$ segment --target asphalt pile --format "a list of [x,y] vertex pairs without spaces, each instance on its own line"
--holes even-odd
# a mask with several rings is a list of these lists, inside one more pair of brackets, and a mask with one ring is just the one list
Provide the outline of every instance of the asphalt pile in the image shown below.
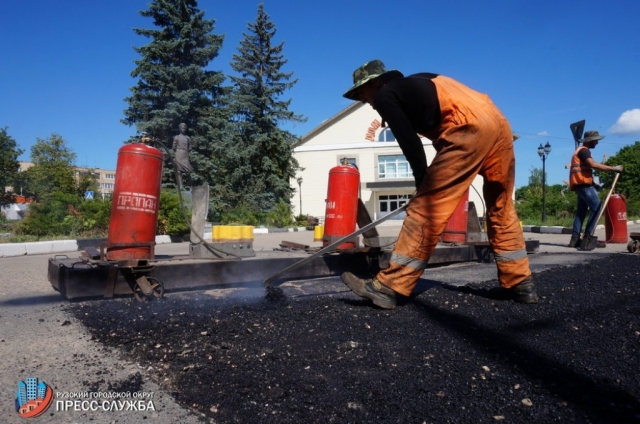
[[98,342],[118,349],[124,357],[143,365],[148,375],[186,406],[215,423],[334,423],[355,422],[440,423],[529,423],[533,422],[592,423],[640,422],[640,255],[619,254],[581,266],[558,268],[534,275],[541,299],[538,305],[523,305],[501,299],[493,280],[466,287],[437,285],[404,302],[393,311],[379,309],[336,284],[336,290],[320,296],[293,297],[277,289],[231,300],[212,297],[205,292],[174,293],[157,302],[135,303],[131,298],[70,303],[67,310],[85,325]]

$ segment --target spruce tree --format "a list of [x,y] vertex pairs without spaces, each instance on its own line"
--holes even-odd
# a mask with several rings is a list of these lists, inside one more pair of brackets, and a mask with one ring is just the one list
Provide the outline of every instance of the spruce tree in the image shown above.
[[256,21],[247,25],[248,33],[244,33],[237,54],[233,55],[231,66],[240,76],[230,76],[233,83],[233,89],[230,102],[235,126],[233,144],[235,148],[228,151],[226,171],[226,177],[236,205],[242,204],[254,210],[265,212],[276,207],[280,198],[289,203],[292,193],[289,179],[295,177],[298,165],[292,154],[297,137],[279,127],[284,122],[303,122],[307,119],[288,110],[292,99],[282,100],[283,93],[296,84],[297,79],[292,79],[293,72],[285,73],[282,69],[287,62],[282,53],[284,42],[276,45],[271,44],[277,31],[274,24],[264,10],[264,5],[259,3]]
[[148,10],[140,11],[141,16],[153,19],[156,29],[135,28],[134,33],[152,39],[148,45],[133,48],[142,58],[135,60],[136,66],[131,75],[137,79],[137,84],[131,88],[132,95],[125,99],[129,105],[122,122],[130,126],[135,125],[138,131],[147,133],[167,147],[170,153],[165,164],[165,182],[175,182],[173,162],[172,142],[180,123],[185,122],[192,141],[190,161],[194,171],[191,175],[191,183],[198,185],[204,183],[215,185],[216,161],[218,156],[215,144],[220,142],[226,136],[225,123],[229,120],[224,115],[226,90],[222,85],[225,79],[223,72],[206,69],[211,61],[218,56],[225,36],[213,34],[215,20],[204,19],[204,12],[200,11],[196,0],[151,0]]

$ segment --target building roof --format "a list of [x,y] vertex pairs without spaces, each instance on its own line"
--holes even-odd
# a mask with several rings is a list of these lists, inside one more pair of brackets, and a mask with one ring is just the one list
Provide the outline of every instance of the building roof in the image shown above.
[[309,132],[301,137],[298,142],[293,145],[294,148],[300,146],[304,144],[316,135],[331,126],[336,122],[344,118],[350,114],[354,112],[365,104],[361,102],[353,102],[352,104],[335,115],[328,119],[324,121],[318,126],[313,129]]

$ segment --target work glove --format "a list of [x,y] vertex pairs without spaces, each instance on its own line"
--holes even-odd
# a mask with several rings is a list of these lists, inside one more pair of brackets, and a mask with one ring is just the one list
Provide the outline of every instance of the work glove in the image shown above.
[[614,172],[622,173],[624,169],[622,165],[618,165],[613,167]]

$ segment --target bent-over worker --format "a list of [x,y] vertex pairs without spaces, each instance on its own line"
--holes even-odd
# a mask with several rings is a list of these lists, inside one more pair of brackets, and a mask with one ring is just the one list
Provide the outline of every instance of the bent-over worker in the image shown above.
[[[396,305],[396,293],[407,297],[411,294],[457,205],[478,174],[484,177],[483,196],[486,204],[488,237],[497,265],[499,283],[509,298],[521,303],[538,303],[538,297],[529,266],[524,238],[511,197],[514,189],[515,175],[514,139],[509,123],[487,95],[479,93],[448,77],[431,73],[421,73],[405,77],[397,70],[387,71],[380,60],[373,60],[358,68],[353,75],[353,86],[344,94],[346,98],[370,104],[389,126],[413,171],[417,192],[408,205],[404,222],[390,260],[389,267],[381,271],[372,279],[361,279],[349,272],[343,273],[342,280],[355,294],[371,300],[379,307],[393,309]],[[428,168],[425,153],[419,134],[431,139],[437,154]]]

